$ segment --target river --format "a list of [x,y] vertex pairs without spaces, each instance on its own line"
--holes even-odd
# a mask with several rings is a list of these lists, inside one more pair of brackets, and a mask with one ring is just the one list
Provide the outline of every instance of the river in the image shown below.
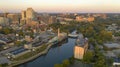
[[75,43],[75,39],[71,38],[69,38],[63,43],[54,45],[48,52],[46,55],[41,56],[37,58],[32,61],[28,62],[18,66],[19,67],[54,67],[54,64],[62,63],[62,61],[69,58],[73,56],[73,50]]

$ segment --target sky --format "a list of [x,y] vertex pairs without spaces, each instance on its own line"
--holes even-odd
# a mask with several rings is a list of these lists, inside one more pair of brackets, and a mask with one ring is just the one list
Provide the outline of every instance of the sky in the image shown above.
[[69,12],[76,13],[74,12],[79,13],[120,13],[120,0],[0,0],[0,12],[22,12],[20,11],[25,10],[30,7],[31,7],[37,12],[60,12],[64,13]]

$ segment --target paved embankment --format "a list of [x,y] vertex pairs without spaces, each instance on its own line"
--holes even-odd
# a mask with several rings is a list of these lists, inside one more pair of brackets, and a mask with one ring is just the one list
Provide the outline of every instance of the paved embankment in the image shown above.
[[41,55],[46,54],[51,47],[51,46],[55,44],[49,44],[45,50],[29,58],[24,60],[14,62],[9,65],[11,67],[21,64],[25,63],[26,62],[30,61],[40,56]]

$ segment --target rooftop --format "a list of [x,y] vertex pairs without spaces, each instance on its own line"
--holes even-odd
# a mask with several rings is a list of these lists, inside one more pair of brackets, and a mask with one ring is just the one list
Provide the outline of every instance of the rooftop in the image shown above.
[[83,35],[81,34],[79,34],[77,40],[76,41],[76,45],[83,47],[84,46],[88,39],[83,37]]
[[26,49],[22,47],[20,48],[19,48],[15,50],[10,52],[11,53],[15,55],[16,55],[25,51],[29,49]]

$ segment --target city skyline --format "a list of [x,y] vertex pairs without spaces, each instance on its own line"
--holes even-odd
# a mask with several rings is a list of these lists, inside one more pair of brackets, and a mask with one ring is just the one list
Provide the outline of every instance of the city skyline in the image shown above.
[[58,13],[60,12],[65,13],[72,12],[72,13],[76,12],[77,13],[120,13],[120,0],[74,0],[76,1],[70,0],[18,0],[20,1],[16,0],[1,0],[0,5],[0,12],[15,12],[15,13],[23,11],[21,10],[25,10],[30,7],[31,7],[37,12],[42,12],[55,13],[53,12]]

